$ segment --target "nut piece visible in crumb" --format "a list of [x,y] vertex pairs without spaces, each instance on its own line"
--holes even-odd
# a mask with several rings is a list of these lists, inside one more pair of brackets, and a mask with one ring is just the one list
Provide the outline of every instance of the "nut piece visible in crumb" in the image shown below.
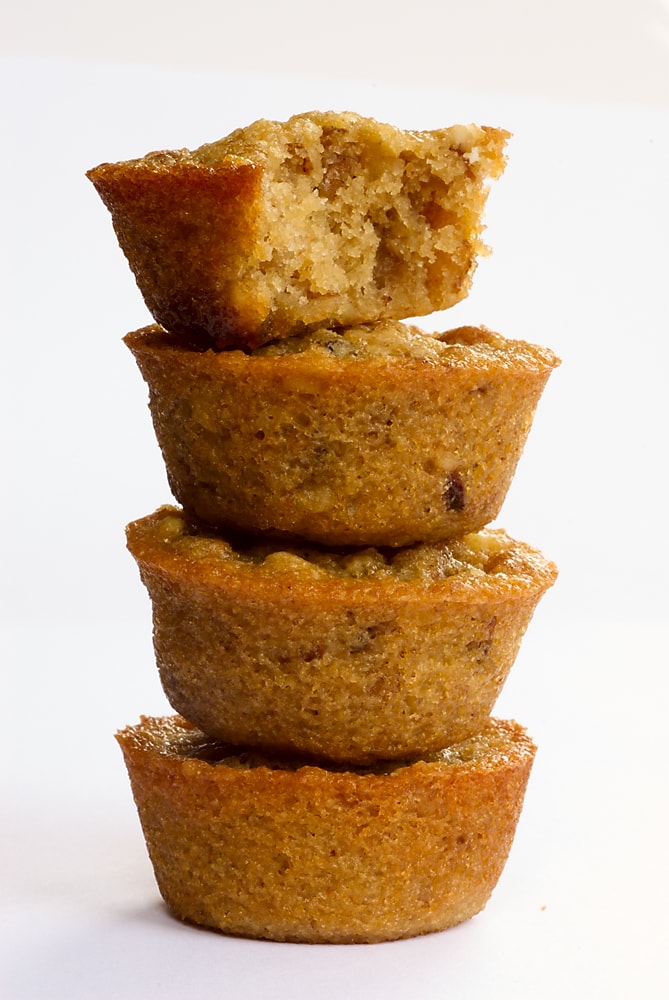
[[537,403],[558,358],[546,348],[506,339],[483,328],[463,327],[434,337],[396,320],[343,329],[323,328],[266,345],[253,352],[198,350],[154,326],[125,337],[149,388],[151,414],[174,497],[195,516],[213,526],[279,535],[290,534],[328,545],[406,545],[416,541],[437,541],[480,529],[498,515],[529,433]]
[[362,943],[398,939],[442,930],[467,920],[484,908],[501,874],[511,848],[535,752],[534,744],[517,723],[491,720],[478,735],[440,754],[367,769],[340,768],[308,760],[282,759],[214,743],[179,716],[141,721],[118,734],[159,890],[176,917],[233,934],[272,940],[317,943]]
[[178,508],[166,507],[127,526],[127,542],[152,601],[154,650],[163,688],[172,707],[213,737],[244,745],[304,753],[359,763],[426,753],[471,736],[484,726],[514,661],[537,604],[556,578],[556,567],[530,546],[510,539],[504,532],[488,530],[446,543],[395,549],[327,550],[304,543],[291,545],[220,536],[197,527]]
[[199,149],[156,152],[137,160],[102,164],[87,173],[111,214],[115,231],[146,303],[155,320],[174,333],[221,347],[236,346],[251,348],[301,329],[424,315],[451,306],[467,295],[478,257],[488,250],[481,241],[482,218],[490,181],[504,172],[507,131],[471,125],[417,132],[405,131],[350,112],[314,112],[297,115],[285,122],[259,121]]

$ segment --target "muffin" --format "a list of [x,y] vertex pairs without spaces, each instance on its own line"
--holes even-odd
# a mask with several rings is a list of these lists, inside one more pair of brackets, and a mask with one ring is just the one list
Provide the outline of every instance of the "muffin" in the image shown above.
[[161,682],[172,707],[212,737],[235,744],[316,755],[333,760],[361,763],[431,752],[476,734],[485,724],[512,665],[537,603],[556,578],[556,568],[535,550],[491,529],[447,543],[398,549],[327,550],[306,545],[289,547],[252,539],[226,538],[199,528],[177,509],[166,507],[127,526],[128,548],[137,562],[152,603],[154,645]]
[[417,316],[445,308],[466,297],[478,257],[487,250],[481,241],[482,217],[490,180],[499,176],[505,167],[504,148],[510,134],[501,129],[469,125],[422,132],[404,131],[352,113],[316,112],[297,115],[282,123],[262,120],[195,150],[160,151],[132,161],[102,164],[87,173],[111,214],[116,234],[153,318],[173,333],[223,346],[253,347],[302,329]]
[[125,336],[148,387],[151,415],[174,497],[192,514],[212,526],[277,536],[291,535],[327,545],[406,545],[418,541],[438,541],[480,529],[498,515],[527,438],[539,397],[559,359],[545,348],[506,339],[485,329],[466,327],[432,337],[402,323],[390,322],[341,330],[323,329],[258,349],[254,352],[197,350],[155,326]]
[[159,890],[176,917],[237,935],[293,942],[365,943],[396,939],[442,930],[470,918],[484,908],[499,878],[512,844],[536,747],[516,723],[491,720],[478,735],[444,751],[394,764],[378,762],[368,769],[338,768],[304,760],[269,757],[212,741],[178,716],[143,720],[118,734]]

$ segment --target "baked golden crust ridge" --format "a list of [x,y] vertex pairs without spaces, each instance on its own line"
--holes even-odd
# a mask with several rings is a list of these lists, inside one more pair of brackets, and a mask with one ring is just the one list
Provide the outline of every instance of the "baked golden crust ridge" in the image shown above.
[[154,647],[161,681],[171,706],[211,736],[227,742],[360,763],[427,753],[474,735],[485,724],[509,672],[538,602],[557,577],[555,567],[528,545],[511,540],[504,532],[490,530],[445,544],[419,545],[408,549],[336,551],[235,539],[200,529],[176,508],[165,507],[127,527],[128,548],[137,562],[152,602]]
[[423,315],[449,307],[467,295],[478,257],[488,251],[480,239],[489,182],[504,171],[506,130],[465,124],[432,131],[409,132],[348,112],[313,112],[293,116],[286,122],[259,121],[198,149],[155,152],[136,160],[102,164],[87,173],[110,212],[116,235],[154,320],[173,333],[222,346],[250,347],[320,325],[344,325]]
[[152,418],[174,497],[191,513],[212,526],[272,534],[296,536],[329,545],[406,545],[418,541],[436,541],[480,529],[498,515],[529,433],[537,402],[559,359],[548,349],[504,338],[485,329],[465,327],[432,337],[402,323],[390,321],[356,328],[321,330],[252,352],[197,350],[156,326],[137,331],[124,338],[148,386]]
[[480,734],[441,755],[362,773],[310,763],[251,757],[235,748],[212,746],[195,727],[179,717],[147,719],[118,733],[157,882],[167,904],[178,918],[236,934],[283,941],[345,943],[385,941],[442,930],[472,917],[484,907],[498,880],[511,847],[535,751],[532,741],[516,723],[491,720]]

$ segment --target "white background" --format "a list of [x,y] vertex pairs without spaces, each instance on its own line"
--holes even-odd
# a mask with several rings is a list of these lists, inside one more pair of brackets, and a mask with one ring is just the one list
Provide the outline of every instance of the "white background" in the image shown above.
[[[2,520],[3,822],[2,989],[8,1000],[227,997],[235,1000],[320,998],[658,998],[667,996],[668,789],[665,741],[667,686],[667,476],[669,143],[669,5],[666,0],[430,3],[247,3],[90,2],[10,0],[0,25],[3,78],[2,170]],[[541,400],[532,434],[499,522],[513,534],[538,545],[561,566],[560,581],[540,606],[496,711],[525,723],[540,747],[514,849],[499,886],[483,914],[454,931],[397,944],[343,947],[297,946],[235,940],[184,926],[169,918],[157,895],[113,732],[141,714],[168,712],[152,661],[149,606],[123,542],[124,523],[171,499],[146,410],[145,389],[120,336],[149,320],[103,207],[83,172],[99,162],[212,140],[259,117],[279,117],[316,107],[357,110],[412,129],[473,121],[512,129],[509,167],[490,195],[487,239],[495,252],[480,265],[468,301],[422,323],[431,330],[473,321],[551,347],[564,359]]]

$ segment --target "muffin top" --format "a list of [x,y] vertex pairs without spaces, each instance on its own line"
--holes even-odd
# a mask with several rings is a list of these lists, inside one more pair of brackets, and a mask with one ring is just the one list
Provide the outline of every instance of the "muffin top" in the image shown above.
[[259,769],[292,773],[307,769],[340,774],[349,773],[356,775],[395,775],[411,767],[433,766],[454,768],[496,768],[515,753],[523,755],[534,750],[533,744],[523,728],[513,721],[489,719],[481,731],[474,736],[435,752],[396,760],[377,760],[369,764],[353,764],[322,760],[298,754],[274,753],[237,747],[211,738],[179,715],[159,718],[143,717],[139,725],[127,727],[120,735],[138,747],[167,758],[179,758],[186,765],[199,769],[204,765],[227,768],[233,771],[255,771]]
[[206,355],[211,363],[218,357],[225,368],[260,362],[274,366],[294,366],[298,357],[301,366],[328,371],[330,377],[349,369],[347,363],[356,362],[384,369],[384,378],[394,368],[413,367],[450,369],[464,369],[481,374],[506,369],[550,372],[561,363],[559,359],[549,348],[520,340],[510,339],[483,326],[463,326],[443,332],[429,333],[412,324],[396,320],[383,320],[373,323],[342,327],[325,326],[263,345],[252,350],[231,349],[213,353],[211,346],[177,337],[155,324],[125,335],[124,341],[133,352],[164,351],[183,356],[191,366],[198,355]]
[[383,320],[376,323],[343,328],[326,327],[262,346],[252,353],[257,357],[276,357],[299,354],[312,353],[319,356],[345,360],[366,360],[374,358],[416,359],[441,363],[456,353],[457,346],[476,347],[480,350],[489,351],[499,350],[509,343],[504,339],[481,328],[463,327],[446,333],[431,335],[413,325],[394,320]]
[[367,583],[376,587],[380,581],[391,590],[393,585],[408,592],[419,593],[432,586],[449,586],[454,592],[491,589],[501,594],[523,588],[546,589],[555,579],[556,569],[539,551],[512,539],[502,529],[487,529],[441,543],[421,543],[405,547],[325,548],[314,544],[262,539],[240,535],[225,537],[192,520],[179,508],[165,505],[151,515],[130,524],[127,529],[129,549],[138,560],[153,566],[170,565],[172,570],[207,580],[213,585],[236,576],[241,582],[253,580],[255,586],[285,584],[287,580],[334,594],[341,585],[360,591]]

